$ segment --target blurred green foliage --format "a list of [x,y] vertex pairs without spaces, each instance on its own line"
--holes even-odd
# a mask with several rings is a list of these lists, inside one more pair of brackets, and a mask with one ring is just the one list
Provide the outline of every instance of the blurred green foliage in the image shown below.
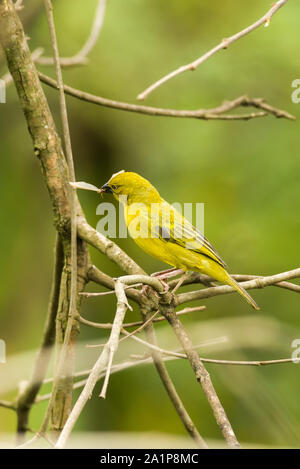
[[[246,122],[219,122],[150,117],[102,108],[67,97],[77,178],[100,186],[115,172],[121,169],[137,171],[151,181],[169,202],[205,202],[205,233],[227,262],[232,273],[271,274],[299,267],[300,194],[299,123],[267,117]],[[77,88],[110,98],[135,102],[136,95],[161,76],[199,56],[225,37],[240,30],[264,14],[270,6],[270,1],[253,1],[246,6],[235,0],[218,1],[144,0],[114,0],[109,2],[102,32],[87,66],[64,70],[64,81]],[[53,257],[54,231],[50,204],[14,87],[10,86],[7,92],[7,104],[0,104],[1,155],[0,164],[0,185],[2,206],[0,284],[1,336],[7,343],[8,362],[0,366],[1,378],[10,375],[10,357],[37,348],[41,338],[50,288]],[[274,16],[268,28],[261,28],[210,59],[194,72],[184,74],[158,89],[147,101],[150,105],[183,109],[212,107],[243,94],[263,97],[269,102],[294,114],[299,119],[300,107],[291,102],[291,81],[300,76],[296,60],[298,53],[297,33],[300,4],[291,1]],[[220,367],[210,365],[209,370],[239,439],[254,444],[300,446],[299,365],[284,365],[264,368]],[[197,322],[196,344],[203,339],[202,321],[209,325],[211,338],[226,335],[233,345],[241,333],[245,340],[223,352],[217,345],[202,355],[234,359],[261,359],[290,357],[291,341],[300,335],[299,301],[296,293],[274,288],[252,292],[261,309],[260,314],[254,313],[236,294],[204,301],[208,311],[184,320],[188,328]],[[106,402],[95,397],[89,403],[76,428],[82,431],[158,431],[184,435],[184,431],[153,368],[144,366],[112,376]],[[62,0],[55,3],[55,15],[61,56],[74,55],[88,36],[97,0],[81,2]],[[168,368],[188,409],[203,435],[216,439],[220,436],[207,404],[186,362],[178,361],[169,364]],[[40,45],[50,54],[49,38],[44,14],[40,9],[26,29],[32,50]],[[83,312],[85,317],[102,322],[111,321],[114,311],[114,298],[84,301]],[[149,272],[165,267],[139,250],[129,238],[118,243]],[[96,209],[99,200],[95,194],[82,191],[79,195],[88,220],[95,227],[97,222]],[[14,431],[15,417],[12,412],[0,408],[0,432]],[[119,275],[120,271],[100,254],[92,252],[94,263],[110,275]],[[60,129],[57,91],[44,87],[52,110]],[[82,328],[80,340],[103,342],[104,335],[98,331]],[[31,427],[37,428],[45,406],[40,404],[33,412]],[[18,380],[28,378],[33,360],[18,369]],[[119,355],[124,359],[136,348],[129,340],[126,353]],[[138,319],[138,313],[128,313],[128,320]],[[86,351],[90,365],[96,355]],[[173,334],[165,325],[163,338]],[[44,72],[53,75],[52,67],[43,67]],[[16,392],[12,390],[3,396],[10,399]],[[270,332],[269,318],[277,331]],[[87,367],[83,359],[78,369]],[[25,10],[34,7],[25,2]]]

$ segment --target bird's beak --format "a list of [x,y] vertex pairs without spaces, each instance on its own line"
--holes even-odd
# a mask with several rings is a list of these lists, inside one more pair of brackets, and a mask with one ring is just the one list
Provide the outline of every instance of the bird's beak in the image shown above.
[[108,184],[109,183],[104,184],[100,189],[100,194],[105,193],[113,193],[113,191],[109,185]]

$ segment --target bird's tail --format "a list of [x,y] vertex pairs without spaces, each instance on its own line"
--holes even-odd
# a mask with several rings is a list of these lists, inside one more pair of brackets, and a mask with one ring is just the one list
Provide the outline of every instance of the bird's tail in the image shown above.
[[226,283],[231,286],[246,299],[246,300],[254,309],[259,310],[260,308],[244,288],[228,274],[228,278]]

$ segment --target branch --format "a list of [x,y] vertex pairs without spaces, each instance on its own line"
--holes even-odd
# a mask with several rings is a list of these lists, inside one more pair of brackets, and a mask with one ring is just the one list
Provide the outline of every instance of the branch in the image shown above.
[[[87,275],[89,280],[112,290],[113,293],[114,287],[114,281],[111,277],[104,273],[99,270],[96,266],[92,265],[91,265],[88,270]],[[131,287],[132,288],[126,288],[126,296],[128,297],[137,303],[140,303],[141,299],[141,293],[137,290]],[[134,265],[134,269],[135,269],[139,266]]]
[[78,235],[89,244],[94,247],[107,256],[107,258],[111,260],[121,267],[122,270],[131,274],[144,274],[144,271],[116,244],[97,231],[92,227],[88,224],[84,216],[81,211],[78,211],[77,220],[77,225]]
[[[76,192],[69,184],[68,191],[68,196],[70,203],[71,237],[70,243],[71,279],[70,285],[67,324],[64,333],[63,341],[57,365],[56,376],[53,386],[53,404],[60,402],[69,402],[69,406],[72,400],[71,396],[67,397],[73,390],[68,391],[67,385],[62,395],[56,395],[63,372],[68,378],[72,375],[73,369],[73,361],[70,356],[74,357],[70,350],[74,341],[75,336],[74,323],[77,312],[76,306],[77,294],[77,237],[76,214]],[[69,173],[69,178],[70,182],[75,182],[75,174],[70,133],[67,112],[66,101],[63,86],[63,81],[54,21],[52,0],[44,0],[44,5],[46,12],[52,47],[59,93],[60,110],[64,141]],[[64,425],[64,420],[62,414],[58,416],[59,425]],[[49,418],[52,411],[51,405],[47,410],[47,414]],[[64,415],[68,414],[70,409],[66,409]],[[53,412],[53,416],[57,414],[57,412]],[[62,410],[60,404],[59,409]],[[69,355],[69,360],[66,359]],[[43,423],[46,427],[46,422]]]
[[[176,411],[184,426],[199,448],[208,448],[204,440],[198,431],[195,425],[187,411],[183,403],[167,370],[161,353],[157,350],[150,348],[151,352],[151,356],[156,369],[164,387]],[[154,328],[153,323],[148,323],[145,329],[147,339],[152,345],[157,347],[157,340]],[[150,318],[148,313],[144,311],[144,319],[146,320],[145,325],[149,320]]]
[[153,288],[157,293],[162,294],[164,293],[165,288],[160,281],[156,278],[151,276],[145,275],[140,275],[136,274],[138,275],[128,275],[120,277],[119,280],[120,280],[127,285],[132,285],[137,283],[141,283],[145,285],[147,285]]
[[1,407],[12,410],[16,411],[17,409],[16,405],[13,403],[8,401],[2,400],[0,400],[0,407]]
[[159,310],[157,310],[156,312],[146,319],[145,317],[145,322],[143,322],[140,326],[129,333],[124,328],[124,323],[122,329],[122,333],[125,333],[125,337],[121,338],[119,342],[121,343],[122,342],[132,336],[140,333],[152,323],[159,312]]
[[55,252],[55,261],[52,284],[52,289],[50,297],[47,319],[42,341],[36,360],[32,377],[18,397],[16,404],[17,416],[18,421],[17,425],[18,435],[18,443],[21,444],[24,436],[28,428],[29,413],[39,391],[43,383],[51,355],[55,337],[55,320],[58,308],[60,285],[64,260],[63,250],[61,242],[58,236],[57,237]]
[[[272,284],[276,287],[282,288],[297,292],[299,293],[300,291],[300,286],[290,282],[284,281],[282,281],[280,282]],[[244,281],[260,278],[262,277],[259,277],[261,276],[236,274],[236,275],[231,276],[235,279],[239,281]]]
[[[106,291],[104,292],[82,292],[81,295],[82,296],[85,298],[92,298],[105,296],[114,294],[114,291]],[[137,284],[133,284],[135,285],[125,287],[125,290],[135,287],[138,287],[142,285],[141,283]],[[137,293],[137,290],[136,291]]]
[[[286,280],[300,277],[300,268],[298,268],[293,270],[265,277],[256,277],[255,279],[244,282],[241,282],[241,284],[246,290],[248,289],[263,288],[267,286],[274,285]],[[214,287],[204,289],[197,291],[179,294],[175,300],[176,305],[200,299],[208,298],[219,295],[224,294],[231,293],[235,291],[232,287],[225,285]]]
[[[268,360],[257,360],[253,361],[245,360],[232,360],[216,359],[201,357],[198,358],[204,363],[208,363],[220,365],[246,366],[265,366],[277,364],[294,363],[300,363],[300,358],[288,358]],[[133,333],[129,334],[124,328],[124,325],[121,333],[125,334],[125,338],[130,337],[134,340],[146,346],[152,350],[159,352],[164,355],[171,357],[175,359],[178,358],[187,359],[189,358],[187,354],[184,354],[177,351],[170,351],[157,346],[157,345],[147,342],[140,338],[133,335]],[[203,343],[198,346],[193,346],[194,349],[204,345]]]
[[[216,280],[213,278],[201,273],[197,272],[192,272],[183,281],[182,285],[188,285],[198,283],[202,284],[209,287],[216,286]],[[275,284],[273,286],[286,289],[297,292],[300,292],[300,286],[290,282],[283,281]],[[231,274],[231,277],[238,281],[243,281],[255,279],[263,277],[261,276],[255,275],[235,274]],[[173,280],[169,282],[169,286],[171,290],[176,286],[178,280]]]
[[[244,361],[220,360],[200,357],[201,361],[203,362],[220,365],[256,366],[258,367],[272,365],[291,363],[300,363],[300,358],[296,359],[290,358],[269,360],[251,361]],[[112,374],[137,366],[145,364],[153,364],[153,357],[144,357],[137,360],[123,362],[112,366],[111,373]],[[171,361],[181,359],[187,359],[187,356],[183,354],[174,354],[177,352],[170,352],[165,349],[162,358],[163,361]],[[49,399],[52,394],[48,393],[37,397],[35,402],[38,403]],[[88,376],[91,372],[91,370],[85,370],[73,374],[77,377]],[[72,389],[77,389],[84,386],[87,380],[76,381]],[[3,407],[6,407],[14,409],[13,404],[9,403],[5,406],[6,401],[0,401],[0,407],[2,402],[4,402]],[[146,346],[151,349],[153,344],[144,341]],[[99,380],[105,376],[106,368],[99,377]],[[50,378],[44,381],[45,383],[53,381]],[[193,348],[198,349],[197,345]]]
[[[11,74],[8,71],[6,74],[2,76],[2,81],[4,81],[6,87],[7,87],[13,82],[13,78]],[[36,59],[41,56],[44,50],[43,48],[38,48],[34,50],[31,55],[32,60],[34,61],[38,60]]]
[[[87,40],[84,45],[79,52],[72,57],[60,58],[60,63],[61,67],[68,67],[76,65],[82,65],[87,63],[87,57],[95,45],[101,31],[103,25],[105,13],[107,2],[107,0],[98,0],[98,4],[96,10],[94,19],[90,34]],[[46,65],[50,65],[54,63],[53,58],[51,57],[40,57],[36,59],[36,63]]]
[[[91,327],[93,327],[101,329],[111,329],[113,324],[109,323],[100,323],[94,322],[87,320],[81,316],[78,319],[81,323]],[[195,311],[202,311],[206,309],[206,306],[196,306],[198,307],[190,308],[184,308],[183,310],[176,312],[177,317],[178,316],[188,314]],[[128,328],[138,326],[144,325],[144,321],[138,321],[129,323],[122,324],[124,328]],[[161,317],[157,318],[154,318],[152,322],[155,323],[163,321],[167,320],[166,319],[165,317]],[[126,296],[128,296],[128,291],[126,288]]]
[[[190,118],[202,120],[248,120],[252,118],[261,117],[271,114],[278,118],[283,117],[292,120],[296,118],[288,112],[276,108],[265,103],[262,98],[254,98],[252,99],[247,96],[242,96],[230,101],[226,101],[221,105],[217,107],[209,109],[187,110],[179,110],[154,107],[134,104],[112,100],[88,93],[74,88],[64,84],[64,89],[65,93],[81,100],[105,107],[152,116],[159,116],[179,118]],[[264,112],[255,113],[227,115],[225,113],[242,106],[247,107],[254,107],[262,110]],[[39,72],[39,77],[42,82],[55,89],[58,88],[57,82],[51,78]]]
[[171,305],[167,305],[162,311],[162,312],[172,327],[174,332],[182,346],[195,374],[197,380],[200,384],[205,395],[210,405],[218,425],[227,443],[230,448],[240,448],[240,445],[231,426],[230,422],[215,390],[209,375],[203,364],[190,339]]
[[115,284],[115,290],[117,298],[117,307],[113,325],[108,342],[105,345],[88,378],[87,382],[69,416],[56,444],[56,448],[62,448],[64,447],[71,432],[83,409],[86,403],[91,396],[100,374],[101,374],[105,367],[107,367],[106,376],[110,370],[108,366],[112,364],[112,358],[118,347],[120,333],[125,315],[128,305],[127,299],[124,290],[124,283],[118,279]]
[[[51,429],[56,431],[60,430],[71,409],[72,405],[73,374],[76,342],[79,331],[79,325],[77,319],[77,314],[73,321],[72,320],[70,339],[66,346],[63,359],[62,351],[65,346],[65,342],[66,332],[70,321],[69,310],[69,296],[71,280],[70,263],[70,257],[67,255],[61,281],[59,303],[56,320],[56,336],[57,358],[55,376],[55,380],[53,384],[51,401],[47,410],[40,432],[43,436],[47,428],[47,421],[51,414]],[[85,288],[86,282],[86,272],[89,259],[85,244],[78,238],[78,253],[77,251],[78,267],[77,284],[78,298],[76,306],[76,311],[80,309],[82,298],[79,293]]]
[[150,86],[136,97],[138,98],[136,99],[143,100],[148,96],[156,89],[171,79],[187,71],[193,71],[201,64],[216,53],[221,50],[226,49],[233,43],[238,40],[250,33],[259,27],[263,25],[268,26],[272,17],[288,0],[280,0],[273,4],[273,5],[269,11],[261,18],[251,25],[239,32],[228,38],[223,39],[220,43],[200,57],[192,62],[186,65],[182,66],[163,77]]
[[[166,318],[171,325],[179,339],[199,381],[211,407],[214,413],[216,420],[220,427],[224,437],[230,447],[237,448],[239,444],[231,427],[230,423],[215,391],[208,373],[205,368],[200,359],[176,314],[173,306],[168,305],[173,301],[173,297],[170,293],[164,294],[164,288],[159,280],[153,277],[141,275],[122,276],[118,281],[124,283],[129,284],[143,283],[152,286],[159,294],[163,294],[162,300],[168,302],[167,304],[161,303],[161,312]],[[78,417],[83,407],[79,405],[77,411],[74,412],[75,417]],[[142,339],[132,335],[133,339],[143,343]],[[111,362],[110,360],[108,369],[108,373],[110,373]],[[76,420],[70,427],[69,432],[71,431]],[[156,345],[151,345],[151,348],[157,349]],[[58,441],[59,448],[64,446],[65,439],[61,447]],[[125,331],[126,336],[130,334]],[[126,296],[123,288],[123,292],[126,298]],[[66,426],[69,424],[67,420]]]

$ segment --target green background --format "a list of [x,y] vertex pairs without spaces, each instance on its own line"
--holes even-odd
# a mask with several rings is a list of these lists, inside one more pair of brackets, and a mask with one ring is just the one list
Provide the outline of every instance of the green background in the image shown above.
[[[100,186],[115,172],[123,169],[136,171],[151,181],[168,202],[205,202],[205,233],[227,263],[231,273],[270,275],[299,267],[299,173],[299,106],[291,102],[292,80],[299,78],[297,33],[300,3],[290,1],[274,16],[268,28],[262,27],[211,58],[192,73],[185,73],[159,88],[145,102],[149,105],[182,109],[194,109],[217,106],[224,100],[247,94],[251,97],[263,97],[270,103],[295,115],[296,122],[270,116],[243,122],[203,121],[146,116],[102,108],[68,97],[67,101],[77,179]],[[28,378],[43,329],[51,283],[55,231],[49,199],[13,85],[7,89],[7,103],[0,106],[1,157],[0,162],[1,217],[0,310],[0,336],[7,344],[7,364],[0,364],[0,393],[2,398],[11,399],[15,396],[18,381]],[[86,66],[63,70],[66,84],[98,95],[135,103],[137,94],[163,75],[201,55],[222,40],[258,19],[270,8],[270,2],[255,0],[242,6],[237,0],[214,1],[180,0],[111,0],[108,5],[102,32]],[[227,341],[199,349],[201,356],[226,359],[268,359],[291,357],[291,342],[300,337],[299,300],[296,293],[273,287],[251,292],[262,309],[254,313],[238,295],[230,295],[192,304],[205,304],[207,309],[184,318],[184,322],[196,345],[207,339],[225,337]],[[299,365],[287,364],[260,368],[211,365],[207,367],[239,439],[252,446],[300,446]],[[179,436],[185,432],[152,366],[147,365],[112,376],[106,401],[98,399],[101,383],[76,426],[76,431],[143,432]],[[61,56],[71,56],[79,50],[88,36],[97,0],[74,1],[53,2]],[[168,369],[187,408],[203,436],[215,440],[222,440],[207,404],[187,362],[168,362]],[[51,51],[45,15],[38,2],[26,2],[22,13],[31,51],[41,45],[49,55]],[[86,348],[84,344],[104,342],[105,333],[82,327],[78,349],[77,370],[90,367],[100,350]],[[112,321],[115,304],[113,296],[84,301],[82,312],[86,318],[101,322]],[[139,250],[129,238],[118,243],[149,273],[166,267]],[[79,195],[88,220],[93,227],[97,224],[96,206],[100,201],[94,193],[81,191]],[[0,408],[0,433],[14,432],[16,420],[13,412]],[[161,323],[157,328],[160,344],[165,347],[178,347],[169,326]],[[121,275],[120,269],[92,250],[93,262],[111,276]],[[145,351],[129,339],[120,348],[116,361],[127,360],[130,354]],[[57,91],[44,87],[57,123],[60,129],[58,96]],[[46,406],[40,403],[33,411],[30,426],[37,429]],[[39,66],[40,70],[54,77],[53,68]],[[139,319],[135,311],[126,315],[129,321]],[[2,74],[7,72],[2,59]]]

